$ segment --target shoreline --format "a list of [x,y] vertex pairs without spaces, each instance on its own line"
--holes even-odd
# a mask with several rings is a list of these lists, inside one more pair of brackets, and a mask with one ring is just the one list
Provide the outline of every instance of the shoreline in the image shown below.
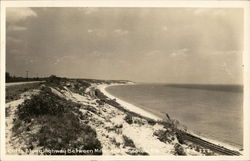
[[[108,92],[107,92],[106,88],[109,87],[113,86],[128,85],[133,85],[131,84],[113,84],[109,85],[107,84],[103,84],[101,85],[97,85],[97,88],[105,95],[111,99],[115,99],[117,103],[118,103],[128,110],[139,114],[146,117],[156,120],[163,120],[162,118],[151,113],[137,106],[127,102],[113,95]],[[222,146],[229,149],[237,151],[242,154],[243,152],[244,151],[239,151],[240,147],[235,146],[222,142],[221,142],[217,140],[211,139],[207,137],[202,136],[197,134],[190,129],[189,128],[187,132],[192,135],[204,140],[217,145]],[[245,146],[241,147],[244,148],[244,147]]]
[[121,104],[122,106],[128,110],[144,116],[155,120],[161,120],[163,119],[159,117],[141,108],[136,106],[121,99],[111,94],[106,91],[106,88],[112,86],[119,86],[122,84],[116,84],[108,85],[104,84],[106,85],[98,85],[97,88],[105,95],[111,99],[115,99],[117,103]]

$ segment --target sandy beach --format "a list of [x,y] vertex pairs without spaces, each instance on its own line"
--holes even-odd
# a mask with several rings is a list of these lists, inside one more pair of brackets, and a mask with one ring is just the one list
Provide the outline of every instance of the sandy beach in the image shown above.
[[[113,95],[108,92],[107,92],[106,88],[112,86],[118,86],[125,85],[123,84],[112,84],[110,85],[104,84],[100,85],[98,85],[97,88],[105,95],[111,99],[114,99],[126,109],[144,116],[155,120],[161,120],[163,119],[139,107],[125,101]],[[200,138],[204,140],[220,146],[226,147],[226,148],[240,152],[242,155],[242,151],[239,151],[239,147],[238,147],[221,142],[217,140],[211,139],[197,134],[190,129],[189,128],[188,133],[189,133]],[[128,84],[124,84],[126,85],[128,85]]]
[[162,120],[161,118],[149,112],[144,110],[141,108],[127,102],[122,100],[121,99],[114,96],[106,91],[105,89],[110,86],[115,86],[120,85],[122,84],[115,84],[109,85],[103,84],[96,87],[105,95],[111,99],[116,99],[116,103],[117,102],[122,105],[126,109],[139,114],[152,119],[157,120]]
[[[64,79],[52,77],[48,82],[18,94],[20,95],[6,104],[7,114],[6,121],[7,125],[6,132],[6,145],[9,149],[8,154],[18,154],[23,155],[27,154],[42,155],[48,155],[43,151],[38,150],[52,144],[53,143],[47,143],[43,145],[40,143],[52,138],[56,140],[53,144],[60,144],[60,146],[72,146],[67,143],[61,144],[62,141],[69,139],[73,137],[78,137],[78,141],[74,144],[84,145],[86,142],[89,145],[99,148],[102,155],[169,155],[185,155],[189,156],[218,155],[222,154],[231,155],[239,155],[229,150],[217,147],[218,150],[212,146],[209,147],[207,143],[201,140],[202,137],[196,135],[196,140],[186,138],[186,134],[175,128],[169,123],[162,121],[164,118],[155,115],[137,106],[127,102],[107,92],[106,88],[110,86],[125,85],[134,85],[130,82],[112,82],[93,80],[76,80]],[[32,121],[28,124],[23,121],[20,124],[20,119],[13,118],[30,118],[30,115],[22,115],[28,109],[32,110],[41,107],[40,103],[45,104],[46,112],[55,107],[62,107],[68,114],[64,116],[64,112],[59,116],[46,113],[40,117],[34,116]],[[68,126],[76,128],[74,136],[70,137],[67,135],[61,135],[65,130],[70,128]],[[54,133],[45,132],[42,130],[54,128],[53,131],[61,131],[59,135],[54,136]],[[68,125],[62,121],[70,119],[75,117],[74,125]],[[53,135],[47,139],[41,138],[41,133]],[[89,141],[96,140],[90,143],[81,139],[81,138],[93,137]],[[79,127],[91,129],[88,131],[84,130],[80,131]],[[25,149],[28,149],[33,146],[33,150],[26,152]],[[33,142],[34,138],[39,140],[39,142]],[[51,125],[50,119],[55,119]],[[11,97],[14,93],[7,93]],[[32,103],[31,107],[26,102]],[[221,145],[217,142],[213,142],[214,144]],[[16,103],[20,98],[21,102]],[[62,119],[61,116],[68,117]],[[209,139],[203,139],[211,142]],[[66,139],[59,139],[63,137]]]

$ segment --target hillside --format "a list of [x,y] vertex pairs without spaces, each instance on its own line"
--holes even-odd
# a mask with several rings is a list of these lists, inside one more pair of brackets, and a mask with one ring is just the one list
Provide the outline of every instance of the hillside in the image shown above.
[[53,76],[44,82],[33,85],[29,88],[25,86],[25,90],[19,90],[13,94],[13,90],[7,90],[6,97],[8,101],[6,105],[6,144],[7,154],[21,154],[25,155],[29,154],[42,155],[219,155],[219,153],[194,142],[188,142],[183,140],[182,133],[177,129],[176,120],[157,120],[151,119],[129,110],[118,103],[114,99],[110,99],[99,90],[101,85],[123,84],[132,83],[128,81],[108,81],[84,79],[70,79]]

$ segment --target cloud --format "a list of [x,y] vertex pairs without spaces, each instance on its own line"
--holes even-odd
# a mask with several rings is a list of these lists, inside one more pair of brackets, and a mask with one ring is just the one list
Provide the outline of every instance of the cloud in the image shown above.
[[13,54],[18,54],[19,52],[19,50],[15,49],[11,49],[9,52]]
[[106,31],[102,29],[87,29],[88,34],[91,34],[95,35],[99,37],[105,37],[106,35]]
[[222,70],[226,72],[224,73],[228,73],[226,74],[230,76],[233,77],[233,75],[232,70],[231,72],[229,65],[228,67],[227,63],[224,62],[221,66]]
[[200,15],[205,14],[207,13],[207,9],[196,9],[192,12],[196,15]]
[[90,7],[91,8],[88,7],[86,8],[78,8],[79,11],[83,11],[85,13],[83,14],[89,15],[98,11],[99,9],[100,8],[96,8]]
[[94,31],[92,29],[88,29],[87,31],[88,33],[92,33]]
[[208,15],[213,16],[225,16],[226,14],[225,10],[219,9],[212,9],[202,8],[198,8],[200,9],[196,9],[193,11],[194,15],[201,16],[203,15],[210,16]]
[[18,43],[22,42],[22,40],[9,36],[7,36],[7,41],[9,42]]
[[36,11],[35,13],[31,8],[21,7],[23,8],[7,8],[6,14],[6,18],[7,22],[12,23],[18,22],[26,19],[32,17],[37,17]]
[[127,35],[129,32],[127,30],[119,29],[115,29],[114,32],[116,35],[121,36]]
[[152,56],[154,57],[158,55],[161,55],[163,53],[161,51],[157,50],[154,50],[147,52],[145,55],[149,57],[153,57]]
[[188,48],[184,48],[182,49],[174,50],[170,55],[170,57],[183,56],[187,56],[187,52],[190,50]]
[[220,55],[228,55],[226,56],[233,55],[241,55],[242,53],[242,51],[240,50],[229,50],[227,51],[219,51],[209,52],[209,55],[217,56]]
[[168,27],[166,26],[162,26],[162,31],[168,31]]
[[7,31],[23,31],[27,30],[27,28],[22,26],[12,25],[10,25],[7,27]]

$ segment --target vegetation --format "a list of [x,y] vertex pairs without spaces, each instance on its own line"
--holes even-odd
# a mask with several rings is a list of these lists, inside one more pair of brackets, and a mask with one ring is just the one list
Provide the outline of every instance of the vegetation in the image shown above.
[[128,124],[132,124],[133,122],[133,120],[131,114],[127,114],[125,118],[124,119]]
[[61,78],[54,75],[52,75],[46,79],[46,85],[49,86],[61,89],[65,89],[63,88],[66,87],[73,91],[74,92],[78,93],[83,95],[86,88],[88,88],[90,85],[90,83],[85,81],[86,80],[80,79],[73,79]]
[[135,148],[135,144],[134,144],[133,140],[132,140],[128,137],[124,135],[123,134],[124,146],[127,146]]
[[19,119],[20,119],[26,122],[30,122],[32,118],[35,118],[39,116],[46,115],[59,115],[59,116],[72,110],[78,110],[75,108],[80,106],[77,104],[71,101],[67,101],[64,99],[52,93],[50,88],[46,88],[42,89],[39,95],[36,95],[32,96],[32,99],[28,99],[24,101],[24,103],[18,106],[18,113]]
[[6,103],[16,100],[21,98],[21,94],[32,89],[35,89],[40,88],[38,87],[42,84],[40,83],[31,83],[29,84],[24,84],[20,85],[8,86],[6,88]]
[[177,143],[177,145],[176,143],[174,147],[175,149],[175,154],[178,155],[186,155],[186,154],[182,146],[181,145]]
[[[87,124],[90,122],[95,121],[95,117],[90,117],[94,114],[100,114],[100,109],[91,107],[91,104],[79,104],[58,96],[54,90],[52,91],[50,87],[52,87],[62,93],[63,90],[68,90],[86,96],[85,89],[91,86],[91,83],[113,83],[118,81],[106,81],[82,79],[72,79],[62,78],[52,75],[47,78],[45,83],[27,84],[16,86],[11,86],[6,88],[6,102],[20,98],[21,93],[34,89],[39,88],[40,90],[39,94],[31,96],[31,99],[25,100],[22,104],[18,106],[16,114],[17,114],[18,118],[14,120],[13,134],[24,141],[27,146],[22,148],[35,149],[43,149],[41,150],[49,149],[55,151],[42,153],[48,155],[101,155],[102,153],[102,146],[97,137],[96,130]],[[158,121],[151,119],[130,111],[121,106],[115,99],[110,99],[103,94],[100,90],[96,89],[95,91],[96,101],[100,108],[104,107],[103,105],[108,104],[116,108],[125,113],[124,120],[129,124],[137,124],[141,125],[148,124],[153,126],[157,123],[163,125],[163,129],[155,131],[153,135],[158,138],[161,142],[174,144],[173,140],[177,139],[179,142],[174,145],[175,155],[186,155],[185,151],[182,144],[187,144],[187,140],[185,140],[185,127],[184,131],[179,129],[179,122],[172,119],[168,116],[168,120]],[[136,148],[133,140],[123,134],[124,147],[128,150],[127,154],[132,155],[148,155],[148,153]],[[209,151],[200,146],[194,146],[193,149],[208,155],[214,155]],[[109,131],[116,130],[124,126],[120,124],[106,129]],[[120,147],[121,143],[116,141],[114,137],[109,139],[115,146]],[[6,116],[9,116],[10,111],[6,109]],[[61,150],[65,151],[65,153],[57,153]],[[84,109],[85,112],[82,112],[78,109]],[[72,149],[69,152],[68,149]]]
[[42,78],[36,77],[30,78],[18,77],[14,75],[13,76],[8,72],[5,73],[6,83],[13,82],[19,82],[34,81],[41,81],[46,79],[47,78]]
[[171,143],[174,139],[174,133],[173,131],[169,129],[164,129],[166,130],[158,130],[153,133],[153,135],[154,135],[162,142],[167,143]]
[[[15,122],[13,130],[17,135],[23,131],[28,131],[34,127],[35,125],[41,127],[37,131],[29,141],[36,140],[37,142],[37,146],[43,149],[65,150],[72,149],[77,149],[79,150],[73,153],[67,151],[66,155],[101,155],[101,142],[96,138],[96,131],[90,127],[90,126],[79,121],[79,117],[81,117],[79,109],[81,105],[65,99],[60,97],[56,95],[51,92],[50,88],[46,87],[41,90],[39,95],[34,96],[33,95],[31,99],[27,100],[22,104],[18,106],[17,114],[18,118]],[[86,154],[86,149],[88,151],[90,150],[94,153]],[[100,149],[100,150],[96,151],[94,149]],[[58,153],[51,153],[52,155]],[[21,128],[25,126],[25,129]]]

